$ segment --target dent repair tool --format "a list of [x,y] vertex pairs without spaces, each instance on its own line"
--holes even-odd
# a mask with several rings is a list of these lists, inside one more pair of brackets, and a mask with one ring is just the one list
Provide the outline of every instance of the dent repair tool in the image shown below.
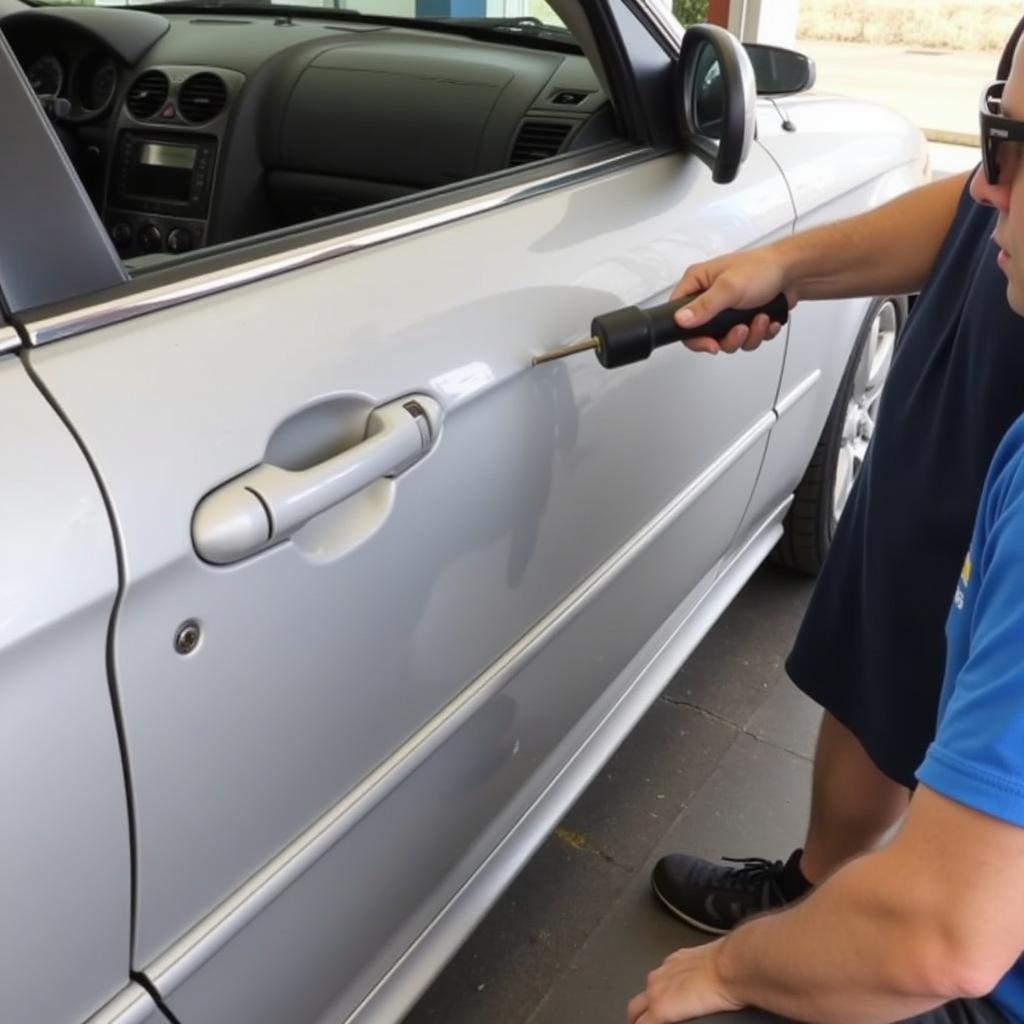
[[772,322],[784,324],[788,321],[789,306],[784,294],[780,293],[766,305],[750,309],[725,309],[700,327],[682,328],[675,322],[674,313],[697,297],[691,296],[645,309],[631,306],[600,315],[591,322],[591,338],[533,358],[532,363],[537,365],[583,351],[595,350],[598,361],[606,368],[611,369],[647,359],[656,347],[692,338],[708,336],[721,341],[732,327],[742,324],[749,325],[758,314],[766,313]]

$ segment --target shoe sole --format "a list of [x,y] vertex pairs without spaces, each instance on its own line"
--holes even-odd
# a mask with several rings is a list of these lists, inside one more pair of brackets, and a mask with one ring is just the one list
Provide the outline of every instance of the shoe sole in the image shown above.
[[652,877],[651,886],[654,895],[664,908],[676,917],[693,928],[704,933],[719,936],[727,934],[731,929],[716,928],[689,916],[678,910],[658,889]]

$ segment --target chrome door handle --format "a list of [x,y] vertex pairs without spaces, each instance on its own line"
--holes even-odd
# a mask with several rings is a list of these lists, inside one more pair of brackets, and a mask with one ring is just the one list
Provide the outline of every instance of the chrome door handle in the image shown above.
[[365,439],[355,446],[303,471],[291,471],[265,462],[208,493],[197,506],[192,523],[193,544],[201,559],[217,564],[226,564],[245,558],[287,538],[319,514],[336,505],[382,477],[395,477],[430,450],[441,411],[430,398],[415,396],[390,403],[374,410],[369,416]]

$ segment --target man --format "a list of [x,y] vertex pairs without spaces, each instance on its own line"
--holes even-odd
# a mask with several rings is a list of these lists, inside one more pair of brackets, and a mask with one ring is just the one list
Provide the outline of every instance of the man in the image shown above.
[[[915,773],[933,734],[945,652],[943,627],[986,470],[1000,438],[1024,407],[1024,354],[1019,321],[1006,304],[1004,279],[992,256],[993,212],[974,203],[965,192],[966,174],[919,188],[868,214],[791,237],[768,247],[723,257],[688,269],[674,294],[704,293],[678,315],[692,327],[725,306],[755,305],[784,290],[792,303],[806,299],[921,291],[890,372],[872,445],[845,510],[786,668],[799,687],[825,708],[815,756],[809,828],[805,842],[785,863],[752,858],[737,869],[678,854],[661,859],[651,878],[655,895],[670,912],[702,930],[721,935],[750,914],[785,905],[822,881],[848,858],[876,846],[905,812]],[[752,349],[776,332],[762,315],[748,329],[737,327],[719,346],[708,337],[690,344],[701,351]],[[1021,22],[1000,61],[999,79],[1007,77]]]
[[[858,1024],[909,1019],[925,1024],[944,1022],[1024,1022],[1024,708],[1024,419],[1021,415],[1000,444],[985,481],[971,542],[953,596],[947,627],[948,651],[935,738],[916,774],[919,782],[899,832],[886,847],[846,862],[803,901],[776,913],[754,918],[710,945],[676,952],[649,976],[646,990],[629,1003],[629,1024],[665,1024],[750,1005],[802,1020]],[[1024,313],[1024,49],[1018,46],[1008,82],[990,87],[981,116],[983,167],[970,181],[971,197],[996,212],[995,249],[989,254],[1004,276],[1006,301],[1016,314]],[[1024,331],[1018,323],[1015,340],[1024,348]],[[1024,397],[1024,375],[1016,382]]]

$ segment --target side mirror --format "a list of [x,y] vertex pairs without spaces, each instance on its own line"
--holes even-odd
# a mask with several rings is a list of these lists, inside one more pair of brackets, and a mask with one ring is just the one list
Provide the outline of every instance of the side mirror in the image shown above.
[[755,125],[755,74],[750,60],[739,41],[724,29],[712,25],[702,24],[686,28],[675,73],[677,97],[683,101],[679,105],[679,130],[684,140],[711,169],[713,181],[727,184],[735,179],[753,141]]
[[798,93],[813,87],[816,77],[816,68],[813,60],[804,54],[791,50],[764,44],[748,43],[744,45],[754,70],[757,95],[785,95]]

